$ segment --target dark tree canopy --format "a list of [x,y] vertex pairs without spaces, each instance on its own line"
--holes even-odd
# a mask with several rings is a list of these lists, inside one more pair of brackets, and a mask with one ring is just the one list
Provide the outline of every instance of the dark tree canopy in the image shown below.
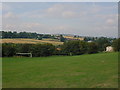
[[120,38],[115,40],[114,39],[112,46],[113,46],[115,51],[120,51]]
[[90,54],[99,52],[98,51],[98,44],[94,42],[90,42],[92,43],[88,43],[88,53]]

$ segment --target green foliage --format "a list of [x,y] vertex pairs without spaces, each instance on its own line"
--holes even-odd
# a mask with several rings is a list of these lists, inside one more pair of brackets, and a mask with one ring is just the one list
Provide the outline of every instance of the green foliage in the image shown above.
[[107,46],[111,46],[112,45],[112,41],[116,38],[112,38],[102,37],[85,37],[84,40],[85,41],[87,42],[90,41],[98,43],[98,51],[104,51]]
[[68,55],[77,55],[81,52],[80,51],[79,41],[67,41],[69,42],[65,42],[62,48],[63,52]]
[[2,47],[2,56],[4,57],[8,57],[16,55],[16,53],[32,53],[34,57],[46,56],[50,56],[54,54],[53,53],[55,50],[55,46],[54,46],[51,44],[3,44]]
[[114,39],[112,46],[113,46],[115,51],[120,51],[120,38],[115,40]]
[[46,56],[50,56],[53,55],[54,50],[55,52],[55,47],[51,44],[47,44],[49,43],[45,44],[39,44],[33,45],[33,47],[32,52],[34,57]]
[[81,41],[79,42],[80,48],[80,54],[84,54],[87,53],[88,47],[88,43],[83,41]]
[[6,44],[2,44],[2,56],[4,57],[5,56],[10,57],[15,55],[16,53],[15,44],[10,43],[12,44],[8,44],[4,43]]
[[110,46],[112,43],[111,44],[111,39],[103,37],[98,38],[95,42],[98,43],[99,51],[104,51],[106,47],[106,46]]
[[42,40],[42,37],[38,37],[38,40]]
[[60,36],[60,40],[61,42],[65,42],[66,39],[61,35]]
[[98,44],[94,42],[90,42],[89,44],[88,42],[88,52],[89,54],[93,53],[97,53],[98,51]]
[[[108,39],[104,38],[100,38],[94,42],[88,42],[84,41],[76,40],[65,41],[63,45],[59,46],[55,46],[51,44],[46,43],[48,44],[3,44],[3,56],[14,56],[16,52],[17,53],[30,53],[30,52],[32,53],[34,57],[46,56],[57,55],[79,55],[89,53],[89,54],[93,53],[97,53],[103,51],[104,51],[106,46],[111,45],[111,43]],[[113,44],[115,51],[119,51],[120,49],[120,39],[116,40],[114,40]],[[63,37],[62,34],[61,37]],[[10,48],[10,52],[9,50]]]
[[[16,53],[32,53],[34,57],[46,56],[57,55],[79,55],[87,53],[97,53],[98,51],[98,47],[96,43],[89,43],[82,41],[76,40],[72,40],[74,41],[68,41],[64,42],[64,44],[60,46],[57,46],[57,47],[53,45],[48,43],[46,44],[3,44],[3,57],[12,56],[16,55]],[[59,50],[56,49],[59,48]]]
[[21,33],[13,32],[9,31],[9,32],[2,31],[2,38],[37,38],[39,34],[40,36],[41,34],[34,33],[20,32]]
[[22,32],[16,33],[18,32],[14,32],[8,31],[10,32],[1,31],[0,33],[2,33],[2,38],[38,38],[40,40],[43,38],[54,38],[54,36],[47,34],[40,34],[27,32]]
[[0,44],[0,57],[2,57],[2,44]]
[[22,53],[27,53],[31,52],[32,44],[16,44],[16,49],[19,54],[19,52]]
[[62,47],[62,50],[64,54],[71,55],[78,55],[83,54],[87,52],[87,43],[82,41],[76,40],[77,41],[72,40],[74,41],[69,41],[64,43]]

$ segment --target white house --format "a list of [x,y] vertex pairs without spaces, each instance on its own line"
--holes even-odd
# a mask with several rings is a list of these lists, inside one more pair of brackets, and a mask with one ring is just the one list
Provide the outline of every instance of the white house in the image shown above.
[[107,46],[106,48],[106,52],[113,52],[114,50],[112,46]]

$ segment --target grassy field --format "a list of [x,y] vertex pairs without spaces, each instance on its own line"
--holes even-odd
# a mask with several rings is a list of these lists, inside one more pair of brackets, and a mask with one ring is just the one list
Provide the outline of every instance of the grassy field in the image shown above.
[[101,53],[97,54],[86,55],[74,56],[54,56],[50,57],[26,58],[28,57],[20,58],[15,58],[17,57],[9,58],[3,58],[3,88],[117,88],[118,86],[117,82],[118,76],[118,53]]
[[54,39],[45,39],[41,40],[33,39],[23,39],[17,38],[19,39],[16,38],[14,39],[0,39],[1,43],[23,43],[23,44],[25,43],[29,44],[33,44],[42,43],[40,44],[45,43],[50,43],[54,45],[60,45],[64,43]]

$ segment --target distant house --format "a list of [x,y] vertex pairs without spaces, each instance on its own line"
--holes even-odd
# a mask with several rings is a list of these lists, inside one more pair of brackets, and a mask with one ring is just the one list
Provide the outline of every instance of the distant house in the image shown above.
[[106,48],[106,52],[113,52],[114,50],[112,46],[107,46]]

